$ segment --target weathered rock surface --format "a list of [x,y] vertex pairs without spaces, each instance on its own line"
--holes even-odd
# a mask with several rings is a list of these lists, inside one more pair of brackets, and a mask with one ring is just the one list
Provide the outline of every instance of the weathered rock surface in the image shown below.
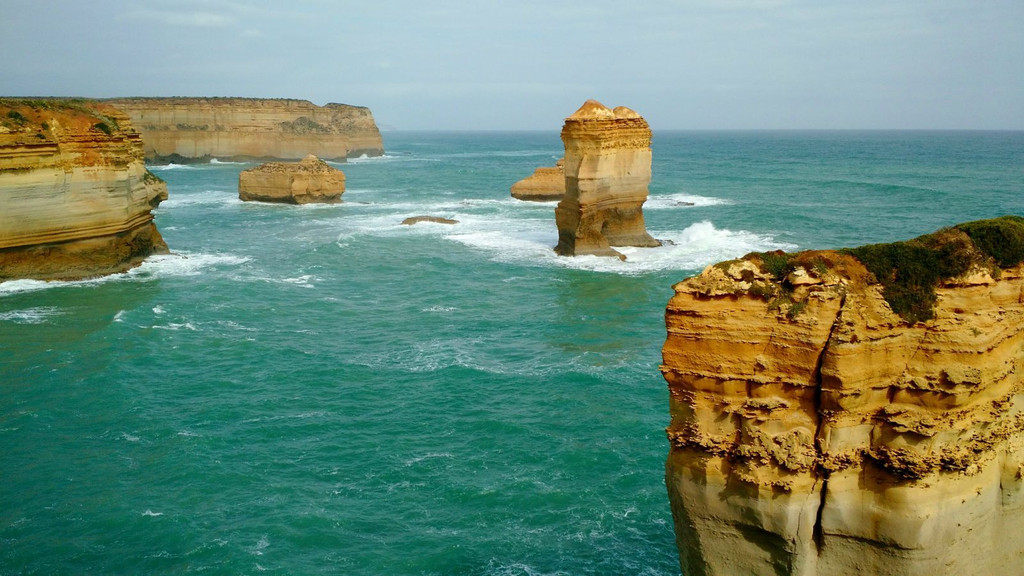
[[339,203],[345,188],[345,176],[342,171],[334,168],[313,155],[308,155],[302,161],[294,163],[266,163],[239,173],[239,198],[244,201],[256,201],[295,204],[322,203]]
[[626,258],[612,246],[629,246],[652,247],[661,245],[645,229],[642,207],[648,196],[648,187],[651,177],[651,132],[647,123],[640,115],[626,107],[618,107],[612,110],[590,99],[565,121],[561,134],[565,149],[565,193],[555,210],[559,237],[556,253],[567,256],[588,254]]
[[51,279],[74,279],[121,272],[139,264],[147,255],[168,250],[154,224],[151,209],[167,196],[167,184],[145,169],[140,135],[134,130],[128,117],[108,104],[77,101],[4,99],[0,101],[0,281],[18,278]]
[[538,167],[532,175],[517,182],[511,188],[511,196],[519,200],[544,202],[559,201],[564,196],[565,188],[564,158],[558,160],[555,167]]
[[403,225],[412,225],[423,222],[427,222],[450,225],[456,224],[460,221],[452,219],[440,217],[422,215],[424,216],[418,216],[406,218],[402,222]]
[[332,103],[321,107],[305,100],[237,98],[133,98],[108,101],[126,112],[143,136],[146,160],[162,162],[206,162],[212,159],[237,161],[298,160],[310,153],[327,160],[338,161],[363,155],[378,156],[383,154],[381,135],[368,108]]
[[[667,331],[662,370],[669,386],[671,410],[666,478],[684,574],[745,574],[982,575],[1020,572],[1024,555],[1024,264],[1024,218],[1004,218],[965,225],[906,243],[870,246],[850,251],[755,255],[709,267],[699,275],[677,284],[666,312]],[[930,286],[915,282],[916,266],[935,256],[945,271]]]

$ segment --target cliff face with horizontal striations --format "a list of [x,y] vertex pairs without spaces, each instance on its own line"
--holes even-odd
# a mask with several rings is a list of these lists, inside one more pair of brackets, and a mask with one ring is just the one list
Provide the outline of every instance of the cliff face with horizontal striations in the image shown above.
[[16,278],[74,279],[123,271],[141,262],[147,255],[168,249],[152,222],[151,209],[167,196],[166,184],[145,169],[141,139],[126,115],[107,104],[76,101],[4,99],[0,100],[0,281]]
[[363,155],[378,156],[383,154],[381,135],[368,108],[331,103],[321,107],[303,100],[236,98],[132,98],[107,101],[128,114],[143,136],[147,161],[204,162],[214,159],[238,161],[267,160],[299,160],[310,153],[327,160],[338,161]]
[[345,176],[342,171],[336,169],[310,154],[299,163],[269,163],[241,172],[239,176],[239,198],[244,201],[256,201],[298,204],[321,203],[339,203],[345,187]]
[[823,574],[908,575],[1015,573],[1024,554],[1024,263],[1024,218],[1006,217],[967,224],[908,242],[844,251],[754,255],[710,267],[701,274],[678,284],[667,309],[662,371],[670,387],[671,418],[666,478],[684,574]]
[[589,100],[565,121],[561,134],[565,149],[564,167],[565,177],[565,193],[555,210],[559,237],[555,251],[561,255],[584,255],[615,256],[625,259],[613,246],[655,247],[661,244],[646,232],[641,205],[646,201],[651,174],[651,132],[647,123],[639,114],[625,107],[610,109],[593,100]]
[[517,182],[510,189],[512,197],[520,200],[545,202],[546,201],[559,201],[564,196],[565,186],[564,159],[559,159],[554,167],[538,167],[532,175]]

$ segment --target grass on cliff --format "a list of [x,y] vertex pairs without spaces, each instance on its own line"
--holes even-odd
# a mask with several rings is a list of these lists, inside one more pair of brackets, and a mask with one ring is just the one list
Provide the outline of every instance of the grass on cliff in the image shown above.
[[894,311],[910,323],[933,318],[933,308],[936,300],[935,287],[943,281],[964,274],[974,265],[988,266],[998,276],[999,269],[1016,265],[1024,261],[1024,218],[1016,216],[1004,216],[999,218],[965,223],[903,242],[869,245],[841,251],[853,256],[863,263],[883,287],[883,295]]
[[45,131],[51,129],[47,120],[54,117],[64,120],[69,116],[80,116],[98,120],[91,127],[109,136],[121,129],[118,118],[107,113],[113,110],[109,105],[104,105],[99,102],[78,98],[36,98],[4,97],[0,100],[0,121],[5,127],[14,129],[39,128]]
[[[883,296],[895,312],[909,323],[933,319],[936,299],[935,289],[941,282],[964,274],[974,266],[988,267],[996,278],[1001,270],[1024,262],[1024,216],[1003,216],[998,218],[964,223],[903,242],[867,245],[838,251],[859,260],[882,286]],[[793,254],[776,251],[748,255],[761,259],[761,269],[772,276],[785,290],[787,276],[797,267],[812,269],[820,276],[832,264],[817,256],[809,259],[810,252]]]

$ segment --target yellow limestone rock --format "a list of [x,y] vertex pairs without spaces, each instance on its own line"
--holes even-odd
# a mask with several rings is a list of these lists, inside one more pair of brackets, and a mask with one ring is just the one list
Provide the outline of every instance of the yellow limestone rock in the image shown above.
[[383,155],[381,136],[369,108],[332,103],[321,107],[304,100],[240,98],[133,98],[108,101],[128,114],[143,137],[147,161],[204,162],[212,159],[227,160],[298,160],[309,154],[331,161],[342,161],[350,157]]
[[564,158],[558,160],[555,167],[538,167],[532,175],[517,182],[511,188],[511,196],[519,200],[544,202],[561,200],[565,192]]
[[640,115],[626,107],[608,108],[594,100],[588,100],[572,115],[566,119],[561,134],[565,149],[564,167],[565,175],[565,193],[555,210],[559,237],[556,253],[567,256],[588,254],[626,258],[612,246],[629,246],[652,247],[661,245],[645,229],[642,207],[648,196],[648,187],[651,177],[651,132],[647,123]]
[[109,105],[95,102],[13,99],[0,99],[0,281],[16,278],[55,279],[74,279],[121,272],[139,264],[147,255],[168,250],[153,222],[151,209],[168,196],[166,184],[145,169],[141,139],[126,115]]
[[257,201],[296,204],[321,203],[339,203],[345,187],[345,177],[342,171],[332,168],[325,162],[312,155],[308,155],[299,163],[267,163],[239,173],[239,198],[244,201]]
[[[677,285],[666,311],[667,332],[662,369],[670,390],[671,419],[666,477],[683,571],[685,575],[982,575],[1020,573],[1024,556],[1024,264],[1004,261],[1001,266],[972,244],[966,250],[974,259],[963,271],[935,282],[933,306],[922,321],[906,321],[885,298],[896,293],[849,253],[809,252],[792,255],[749,255],[742,260],[718,264]],[[994,243],[1024,251],[1024,219],[986,221],[1014,224],[1017,230]],[[943,234],[961,237],[973,222]]]

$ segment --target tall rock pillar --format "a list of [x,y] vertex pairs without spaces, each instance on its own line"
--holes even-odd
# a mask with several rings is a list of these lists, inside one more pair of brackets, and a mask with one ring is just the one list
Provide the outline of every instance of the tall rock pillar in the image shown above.
[[555,211],[559,237],[555,252],[567,256],[588,254],[626,258],[612,246],[656,247],[661,244],[645,230],[642,206],[648,195],[648,187],[651,177],[651,131],[646,121],[637,113],[627,107],[608,108],[594,100],[588,100],[572,115],[566,119],[561,134],[565,149],[564,167],[566,191]]

